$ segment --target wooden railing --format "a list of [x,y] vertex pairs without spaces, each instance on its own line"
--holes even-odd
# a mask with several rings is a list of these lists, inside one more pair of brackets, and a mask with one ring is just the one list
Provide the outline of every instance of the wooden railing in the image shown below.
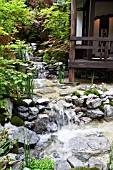
[[[101,60],[107,61],[107,58],[108,60],[110,54],[112,53],[113,55],[113,37],[79,37],[71,36],[70,39],[70,41],[77,41],[75,42],[79,41],[82,43],[80,44],[75,43],[75,49],[84,50],[86,51],[86,58],[90,60],[94,59],[92,58],[93,54],[92,56],[93,51],[97,51],[99,53],[98,58]],[[95,46],[94,42],[97,42]],[[75,55],[75,59],[76,61],[76,57]]]

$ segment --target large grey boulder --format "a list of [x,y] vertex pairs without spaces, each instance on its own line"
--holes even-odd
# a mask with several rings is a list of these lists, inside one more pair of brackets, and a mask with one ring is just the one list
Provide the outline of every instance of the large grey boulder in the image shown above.
[[48,131],[49,118],[45,118],[47,117],[41,119],[37,119],[34,124],[34,129],[33,127],[34,132],[36,132],[38,134],[42,134]]
[[66,90],[61,90],[59,93],[60,96],[64,96],[69,95],[73,93],[73,90],[69,89],[64,89]]
[[20,145],[24,146],[24,140],[27,139],[29,140],[29,145],[33,145],[32,146],[36,145],[36,143],[41,139],[39,137],[35,132],[28,129],[24,127],[18,127],[14,126],[9,123],[5,125],[6,126],[4,127],[9,129],[8,133],[9,135],[9,139],[12,140],[17,139],[17,141]]
[[103,113],[100,109],[96,108],[98,109],[88,109],[86,113],[86,115],[93,119],[98,118],[102,118],[100,117],[104,116],[104,111]]
[[39,111],[40,110],[36,107],[29,107],[29,113],[32,115],[38,115]]
[[80,160],[75,157],[76,156],[72,156],[67,159],[67,160],[73,169],[74,168],[84,167],[84,163]]
[[80,107],[83,106],[84,102],[84,98],[78,98],[77,96],[73,96],[72,99],[72,103],[76,106]]
[[91,168],[96,167],[100,169],[101,170],[106,169],[108,167],[105,168],[101,160],[94,158],[90,158],[88,162],[88,167]]
[[23,102],[25,102],[25,105],[30,106],[32,103],[33,102],[32,99],[24,99]]
[[55,93],[57,91],[53,88],[49,87],[45,87],[41,89],[39,89],[37,90],[37,94],[40,94],[45,95],[49,93]]
[[57,161],[54,167],[54,170],[69,170],[71,167],[67,161],[63,160],[58,160],[60,161]]
[[109,151],[110,149],[110,145],[108,140],[104,137],[100,136],[101,137],[97,136],[91,136],[87,137],[77,137],[70,139],[69,144],[70,147],[72,151],[73,155],[78,156],[80,158],[82,158],[84,154],[84,158],[88,159],[87,160],[92,156],[97,155],[101,153],[105,153]]
[[18,113],[19,117],[23,119],[23,120],[27,120],[29,116],[29,112],[23,112],[25,113],[19,112]]
[[110,104],[105,104],[104,107],[105,118],[108,119],[112,119],[113,117],[113,106],[108,105]]
[[18,109],[18,111],[24,113],[29,111],[28,107],[23,106],[19,106]]
[[92,109],[96,108],[100,106],[102,102],[100,98],[93,99],[89,97],[86,102],[87,107]]

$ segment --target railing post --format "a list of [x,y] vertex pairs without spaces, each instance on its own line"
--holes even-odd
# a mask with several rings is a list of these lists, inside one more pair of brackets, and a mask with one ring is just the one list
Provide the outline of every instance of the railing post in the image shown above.
[[105,46],[104,59],[105,63],[107,61],[108,53],[109,43],[107,42],[105,42]]
[[[71,36],[76,36],[76,0],[71,0]],[[75,60],[75,41],[70,41],[70,45],[69,60],[70,62],[74,62]],[[74,82],[75,80],[75,69],[71,67],[70,69],[69,67],[69,82]]]

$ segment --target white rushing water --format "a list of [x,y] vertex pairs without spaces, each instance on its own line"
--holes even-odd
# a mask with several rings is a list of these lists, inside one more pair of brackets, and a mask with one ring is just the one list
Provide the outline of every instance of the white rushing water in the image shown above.
[[[98,123],[96,122],[91,125],[79,126],[71,124],[68,125],[63,127],[58,131],[54,133],[51,134],[51,135],[55,137],[53,137],[53,142],[48,146],[44,152],[44,155],[47,156],[51,157],[53,160],[53,153],[59,153],[61,158],[63,158],[65,161],[68,157],[72,156],[70,144],[69,143],[70,139],[74,138],[75,137],[79,137],[93,135],[101,136],[101,135],[106,137],[109,141],[111,144],[113,140],[113,121],[110,122],[106,122]],[[103,156],[99,159],[107,160],[109,158],[105,156]],[[50,134],[48,134],[46,137],[50,137]]]

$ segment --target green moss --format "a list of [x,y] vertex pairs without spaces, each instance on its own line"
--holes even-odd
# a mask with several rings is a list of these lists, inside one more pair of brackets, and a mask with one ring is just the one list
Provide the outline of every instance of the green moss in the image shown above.
[[82,95],[77,91],[75,91],[71,94],[74,96],[80,97]]
[[88,89],[90,90],[86,90],[84,93],[84,95],[94,94],[98,96],[100,95],[98,91],[99,90],[93,89]]
[[16,126],[23,126],[24,125],[24,121],[20,118],[18,116],[14,116],[11,120],[11,124],[15,125]]
[[109,104],[112,106],[113,106],[113,102],[111,100]]
[[100,107],[99,105],[99,109],[104,112],[104,105],[103,103]]
[[89,168],[85,167],[82,167],[78,168],[72,168],[69,170],[101,170],[99,168],[95,167]]

